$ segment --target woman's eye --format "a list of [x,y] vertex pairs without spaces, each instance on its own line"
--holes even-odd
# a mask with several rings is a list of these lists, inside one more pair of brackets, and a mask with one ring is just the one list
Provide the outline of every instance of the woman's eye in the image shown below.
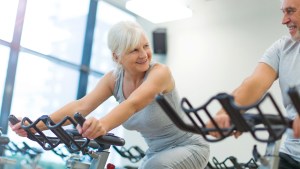
[[132,53],[137,52],[139,50],[135,49],[130,52]]

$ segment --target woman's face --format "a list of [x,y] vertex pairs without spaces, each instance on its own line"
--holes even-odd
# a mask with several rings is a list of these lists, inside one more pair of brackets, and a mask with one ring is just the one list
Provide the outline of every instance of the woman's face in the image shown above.
[[124,70],[129,71],[133,73],[138,73],[147,71],[149,67],[150,62],[152,58],[152,53],[149,42],[146,36],[143,34],[141,38],[140,43],[132,50],[125,53],[121,58],[121,63],[124,69]]

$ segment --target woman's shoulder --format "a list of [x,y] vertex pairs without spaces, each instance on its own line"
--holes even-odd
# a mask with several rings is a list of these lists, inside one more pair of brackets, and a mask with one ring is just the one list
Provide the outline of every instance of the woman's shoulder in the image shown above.
[[150,71],[149,76],[151,76],[151,79],[154,79],[156,82],[156,84],[166,84],[166,87],[163,93],[167,93],[174,89],[175,85],[174,79],[170,69],[167,65],[159,63],[156,63],[156,64],[152,66]]
[[106,79],[112,80],[116,79],[116,75],[115,75],[114,71],[110,71],[106,73],[105,73],[103,77],[108,78]]
[[110,71],[108,72],[104,75],[102,79],[107,83],[110,87],[111,88],[113,89],[117,80],[117,75],[113,72],[115,71]]
[[161,63],[153,63],[151,67],[152,71],[154,68],[155,70],[164,71],[170,72],[170,68],[166,65]]

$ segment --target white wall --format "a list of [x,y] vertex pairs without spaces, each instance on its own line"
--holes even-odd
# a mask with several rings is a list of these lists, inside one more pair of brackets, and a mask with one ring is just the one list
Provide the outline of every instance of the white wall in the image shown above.
[[[172,70],[181,97],[187,97],[193,103],[198,106],[202,104],[212,96],[220,92],[230,92],[242,82],[244,78],[252,72],[263,52],[277,39],[283,35],[288,34],[287,29],[281,23],[281,19],[282,13],[280,9],[280,0],[189,0],[188,3],[193,12],[193,17],[189,19],[157,25],[153,25],[141,18],[139,21],[151,35],[151,31],[158,27],[167,27],[168,45],[167,63]],[[264,145],[254,140],[249,134],[245,133],[238,139],[228,138],[224,141],[216,143],[211,143],[211,157],[215,156],[220,160],[232,155],[237,157],[239,161],[246,162],[252,157],[251,153],[253,144],[258,144],[259,152],[264,153]],[[272,87],[271,92],[283,110],[281,103],[281,95],[277,83]]]

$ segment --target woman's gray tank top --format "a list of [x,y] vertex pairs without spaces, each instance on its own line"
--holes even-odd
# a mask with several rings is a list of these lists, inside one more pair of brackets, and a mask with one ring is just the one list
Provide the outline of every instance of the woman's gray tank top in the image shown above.
[[[198,144],[204,146],[208,146],[201,136],[190,133],[188,133],[177,128],[154,99],[150,104],[143,109],[131,116],[127,121],[123,123],[123,127],[129,130],[135,130],[141,133],[145,140],[149,148],[147,152],[148,155],[167,149],[180,145],[193,144]],[[121,72],[115,84],[114,91],[114,96],[119,103],[125,100],[122,87],[123,82],[123,78],[124,72]],[[164,95],[177,112],[181,112],[179,105],[179,101],[177,93],[175,89]],[[144,80],[146,79],[148,74],[151,66],[145,75]],[[179,114],[183,117],[183,112]]]

